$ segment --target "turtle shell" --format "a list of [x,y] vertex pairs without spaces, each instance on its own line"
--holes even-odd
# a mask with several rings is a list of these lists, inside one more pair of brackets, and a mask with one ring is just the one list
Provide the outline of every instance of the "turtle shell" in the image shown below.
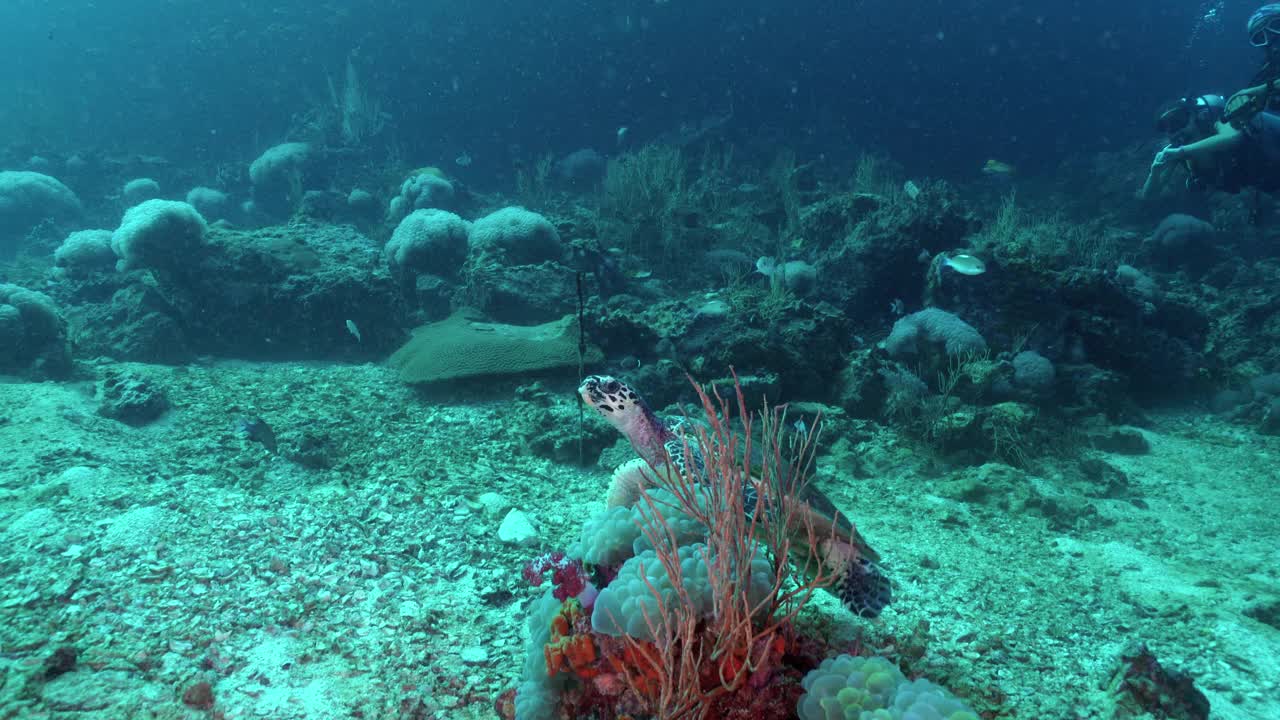
[[[807,504],[819,534],[834,532],[836,536],[856,547],[863,557],[872,562],[879,561],[879,556],[861,536],[845,514],[839,510],[831,500],[812,483],[806,483],[797,498]],[[685,417],[660,416],[660,420],[674,435],[663,446],[680,475],[687,477],[686,459],[690,458],[695,463],[698,477],[705,474],[705,464],[697,434],[697,430],[710,431],[710,425],[704,421]],[[754,512],[759,476],[753,476],[754,482],[744,488],[744,507],[748,513]],[[760,467],[764,461],[761,448],[764,444],[757,439],[752,444],[752,467]],[[738,442],[739,454],[745,450],[745,442]],[[686,453],[686,436],[688,440],[688,453]]]

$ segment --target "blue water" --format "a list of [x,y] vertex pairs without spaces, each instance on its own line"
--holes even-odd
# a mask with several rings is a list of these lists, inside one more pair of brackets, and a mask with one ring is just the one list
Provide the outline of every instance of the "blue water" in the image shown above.
[[367,89],[381,98],[394,130],[386,139],[411,156],[472,154],[476,178],[501,176],[515,155],[608,146],[620,125],[641,141],[679,125],[731,112],[738,133],[769,132],[807,149],[836,155],[854,151],[851,145],[880,147],[915,172],[963,174],[991,155],[1028,168],[1046,169],[1080,152],[1119,147],[1145,136],[1155,107],[1172,96],[1226,89],[1251,74],[1254,56],[1241,27],[1254,4],[1229,1],[1206,23],[1211,4],[1177,3],[921,1],[908,9],[889,1],[597,2],[555,0],[466,3],[404,2],[33,2],[10,0],[0,10],[0,44],[7,56],[0,70],[0,121],[9,154],[81,146],[219,163],[256,152],[288,131],[291,118],[327,96],[326,78],[341,76],[347,56],[354,52]]
[[[706,667],[680,678],[708,694],[706,719],[811,720],[826,711],[801,701],[800,679],[836,654],[885,655],[903,676],[945,686],[982,718],[1203,717],[1162,707],[1144,683],[1193,679],[1172,695],[1223,720],[1280,718],[1275,458],[1280,455],[1280,206],[1265,192],[1202,193],[1175,162],[1146,175],[1165,140],[1152,127],[1157,108],[1172,99],[1244,88],[1263,58],[1244,32],[1257,3],[1240,0],[471,0],[0,0],[0,720],[470,718],[648,717],[630,646],[572,603],[642,591],[628,522],[590,522],[656,485],[636,458],[661,466],[683,437],[670,429],[697,398],[690,383],[740,378],[743,408],[782,407],[763,466],[703,438],[696,482],[759,481],[723,494],[743,504],[684,508],[709,514],[687,537],[748,553],[766,535],[777,567],[808,553],[840,569],[793,624],[775,607],[735,626],[766,659],[721,695]],[[757,477],[826,421],[795,486],[768,485]],[[560,596],[520,575],[528,563],[569,573]],[[692,617],[675,648],[718,642],[707,617]],[[1242,133],[1232,160],[1280,162]],[[831,529],[831,542],[772,523],[784,515]],[[748,595],[742,585],[716,581],[717,609]],[[583,374],[626,380],[591,396]],[[610,548],[598,566],[574,554],[594,542]],[[844,703],[854,696],[835,677],[820,689]],[[761,509],[754,541],[744,514]]]

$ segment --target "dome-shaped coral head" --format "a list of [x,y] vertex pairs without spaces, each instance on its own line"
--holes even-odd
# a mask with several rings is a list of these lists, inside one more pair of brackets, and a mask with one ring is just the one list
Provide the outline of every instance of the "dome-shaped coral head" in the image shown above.
[[652,412],[636,391],[623,381],[609,375],[590,375],[583,380],[578,390],[583,401],[600,414],[626,437],[642,457],[652,462],[661,456],[663,444],[670,438],[670,431]]

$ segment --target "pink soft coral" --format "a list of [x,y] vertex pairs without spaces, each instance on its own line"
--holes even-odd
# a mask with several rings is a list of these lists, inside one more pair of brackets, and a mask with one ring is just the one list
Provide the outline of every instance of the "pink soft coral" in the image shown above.
[[585,606],[589,607],[593,603],[587,602],[588,597],[593,601],[596,593],[588,581],[581,560],[568,558],[564,552],[557,551],[543,554],[527,563],[522,572],[524,579],[536,588],[542,584],[544,575],[549,569],[552,573],[553,597],[562,602],[572,597],[580,598]]

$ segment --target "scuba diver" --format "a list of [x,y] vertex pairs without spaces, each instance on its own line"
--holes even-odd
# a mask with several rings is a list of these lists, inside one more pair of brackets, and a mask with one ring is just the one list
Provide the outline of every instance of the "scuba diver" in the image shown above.
[[1223,122],[1226,100],[1222,95],[1206,94],[1193,97],[1184,97],[1166,105],[1157,113],[1155,128],[1167,137],[1168,144],[1156,155],[1145,183],[1138,194],[1141,199],[1147,197],[1156,189],[1163,186],[1170,175],[1180,168],[1187,171],[1186,187],[1193,190],[1211,187],[1234,191],[1244,186],[1246,177],[1250,175],[1239,161],[1245,158],[1233,152],[1218,154],[1217,150],[1231,150],[1234,142],[1229,141],[1224,145],[1216,138],[1239,135]]
[[1157,118],[1157,129],[1169,136],[1169,144],[1156,155],[1146,182],[1138,195],[1144,199],[1168,175],[1171,168],[1182,167],[1188,171],[1188,189],[1213,189],[1235,193],[1247,187],[1269,192],[1280,189],[1280,2],[1263,6],[1250,17],[1248,28],[1251,45],[1265,49],[1265,60],[1251,86],[1236,93],[1226,100],[1214,95],[1185,98],[1164,109]]
[[1260,110],[1275,109],[1280,103],[1280,39],[1280,3],[1272,3],[1261,6],[1250,18],[1247,27],[1250,45],[1264,50],[1264,60],[1248,87],[1236,93],[1228,102],[1226,112],[1228,116],[1240,113],[1251,114]]

